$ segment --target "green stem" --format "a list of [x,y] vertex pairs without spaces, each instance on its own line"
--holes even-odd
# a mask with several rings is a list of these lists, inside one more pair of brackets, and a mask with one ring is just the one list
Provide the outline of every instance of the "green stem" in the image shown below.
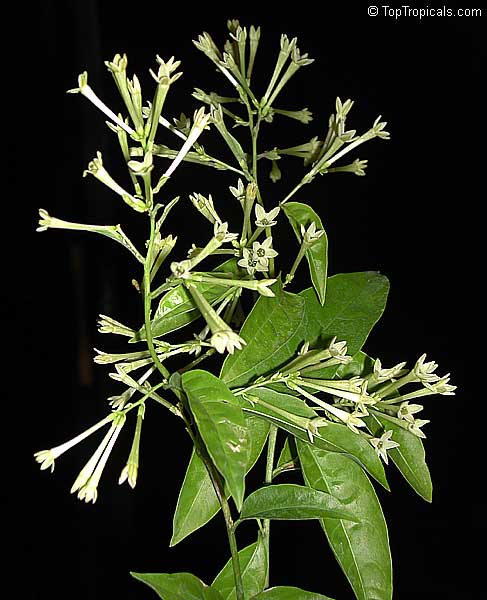
[[279,206],[283,206],[287,201],[291,199],[294,195],[304,184],[304,183],[305,182],[301,181],[279,204]]
[[203,462],[209,475],[223,513],[225,522],[230,549],[236,592],[236,600],[245,600],[244,593],[241,570],[235,533],[236,527],[232,517],[230,507],[224,489],[224,483],[205,447],[204,443],[197,432],[195,433],[187,419],[185,419],[187,430],[192,440],[196,450]]
[[[266,461],[265,484],[271,484],[273,479],[273,471],[274,459],[278,429],[276,425],[272,424],[271,423],[267,445],[267,457]],[[263,533],[264,545],[266,549],[267,564],[266,575],[266,579],[265,588],[269,586],[270,555],[270,526],[271,524],[270,519],[263,519]]]
[[169,379],[170,374],[166,367],[160,361],[155,349],[152,336],[151,319],[151,292],[150,288],[151,282],[151,273],[152,263],[151,259],[153,255],[154,247],[154,241],[156,232],[155,223],[155,212],[152,208],[150,211],[150,237],[146,257],[144,263],[144,280],[143,289],[144,311],[144,319],[147,345],[151,356],[157,368],[165,379]]

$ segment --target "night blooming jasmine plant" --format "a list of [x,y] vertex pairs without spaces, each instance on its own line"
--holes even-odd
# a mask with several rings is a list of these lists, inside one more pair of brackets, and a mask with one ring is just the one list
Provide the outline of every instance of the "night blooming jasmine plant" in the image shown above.
[[[104,437],[75,480],[70,491],[81,500],[95,503],[102,474],[120,436],[133,436],[132,448],[118,480],[135,488],[142,459],[139,449],[147,403],[155,404],[188,433],[193,449],[174,512],[171,546],[178,544],[221,512],[226,526],[230,558],[209,583],[187,573],[132,573],[166,600],[194,599],[209,600],[327,600],[324,595],[269,582],[270,527],[274,519],[316,519],[358,600],[390,600],[392,596],[392,569],[386,524],[371,480],[389,490],[384,467],[392,462],[418,494],[430,502],[432,490],[422,442],[428,420],[422,418],[421,397],[455,392],[448,375],[437,375],[437,364],[422,354],[411,367],[403,362],[388,368],[361,348],[385,308],[389,281],[377,271],[327,275],[328,240],[319,215],[300,196],[320,175],[342,172],[363,176],[368,162],[352,156],[357,147],[373,139],[388,140],[386,125],[379,116],[363,134],[347,127],[353,101],[337,99],[326,129],[319,127],[314,138],[290,147],[259,148],[260,129],[291,119],[310,124],[310,111],[279,109],[286,83],[313,60],[299,50],[296,39],[282,35],[273,71],[263,92],[254,88],[252,79],[261,31],[229,20],[229,39],[221,50],[206,32],[193,42],[223,76],[224,96],[197,88],[192,95],[203,105],[192,116],[164,117],[165,98],[180,76],[178,60],[157,58],[153,96],[144,99],[138,77],[127,73],[127,56],[118,54],[105,64],[121,95],[121,104],[112,112],[90,87],[86,71],[71,92],[82,95],[103,113],[128,171],[127,187],[119,184],[108,172],[99,151],[83,173],[99,180],[142,219],[148,220],[147,242],[142,248],[131,241],[120,225],[97,225],[66,222],[41,209],[38,231],[69,229],[98,233],[121,244],[139,266],[140,312],[134,315],[135,326],[124,324],[112,316],[100,315],[98,331],[118,336],[121,351],[114,355],[96,349],[95,363],[111,366],[118,393],[109,398],[106,417],[69,441],[34,455],[41,468],[53,470],[57,458],[93,434]],[[280,180],[287,157],[298,157],[304,173],[279,200],[265,198],[258,183],[264,176]],[[204,224],[199,242],[187,248],[178,244],[171,211],[179,201]],[[194,193],[185,198],[167,198],[165,184],[176,178],[182,161],[195,164]],[[198,191],[197,169],[226,170],[234,182],[225,192],[204,195]],[[297,242],[288,266],[279,258],[290,249],[282,246],[275,230],[279,222],[288,223]],[[245,547],[238,544],[238,526],[249,519],[255,523],[255,542]],[[246,490],[246,477],[262,454],[264,467],[259,488]],[[296,271],[308,268],[311,288],[294,290]],[[226,152],[221,156],[207,153],[204,143],[215,135]],[[240,219],[227,222],[221,216],[221,207],[232,202]],[[300,483],[286,483],[286,472],[298,471]]]

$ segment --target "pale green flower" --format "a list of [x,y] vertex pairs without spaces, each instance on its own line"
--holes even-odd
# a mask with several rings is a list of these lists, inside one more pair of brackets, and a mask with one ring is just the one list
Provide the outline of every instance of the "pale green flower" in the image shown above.
[[423,406],[418,404],[411,404],[410,405],[408,401],[404,401],[400,406],[398,410],[397,416],[402,419],[403,419],[409,423],[414,423],[415,420],[413,415],[423,410]]
[[210,340],[211,345],[216,349],[218,353],[223,354],[226,350],[229,354],[233,354],[235,349],[240,350],[247,343],[236,333],[228,328],[214,333]]
[[269,263],[269,259],[277,256],[278,254],[272,247],[272,237],[270,236],[265,239],[263,243],[257,242],[257,241],[253,243],[253,255],[260,265],[267,268]]
[[256,203],[255,208],[255,213],[256,217],[255,224],[258,227],[269,227],[273,226],[277,223],[276,218],[280,211],[280,207],[279,206],[273,209],[268,212],[266,212],[262,205]]
[[407,429],[412,433],[418,437],[422,438],[426,438],[426,436],[422,430],[420,428],[424,426],[431,421],[427,420],[416,419],[411,422],[408,425]]
[[388,463],[388,459],[387,450],[394,448],[399,447],[399,443],[398,443],[391,439],[393,432],[392,430],[388,430],[379,438],[371,438],[370,442],[379,457],[382,458],[386,465]]
[[256,271],[264,272],[268,270],[268,265],[263,265],[254,254],[253,251],[247,248],[243,248],[243,257],[239,260],[237,264],[243,268],[245,268],[249,274],[249,275],[253,275]]
[[316,229],[316,223],[313,221],[306,229],[304,225],[301,225],[301,234],[303,238],[303,243],[307,245],[311,245],[323,236],[325,232],[322,230]]

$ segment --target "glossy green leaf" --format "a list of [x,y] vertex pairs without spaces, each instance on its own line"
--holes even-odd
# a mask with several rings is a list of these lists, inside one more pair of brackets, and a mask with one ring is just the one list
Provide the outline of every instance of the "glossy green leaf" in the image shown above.
[[309,487],[293,484],[280,484],[276,485],[268,485],[255,491],[246,498],[243,504],[240,516],[241,520],[256,518],[263,518],[283,520],[302,520],[326,517],[336,519],[354,519],[353,513],[337,499],[328,493],[316,490]]
[[304,304],[304,299],[297,295],[286,292],[274,285],[275,297],[271,298],[260,296],[243,325],[240,334],[248,344],[232,355],[228,355],[222,367],[221,377],[229,387],[244,386],[256,377],[274,371],[294,356],[303,337],[302,333],[305,321]]
[[[321,305],[325,303],[326,288],[327,282],[328,250],[328,241],[326,231],[306,252],[306,258],[308,262],[311,279]],[[324,230],[321,220],[317,213],[309,206],[305,204],[297,202],[289,202],[284,205],[283,209],[291,224],[299,241],[301,238],[300,229],[302,224],[307,229],[314,221],[317,230],[321,229]]]
[[[313,442],[317,447],[330,451],[348,454],[373,476],[384,488],[389,489],[383,465],[370,443],[361,436],[355,433],[344,425],[330,422],[327,426],[319,428],[317,433],[313,435]],[[255,399],[255,409],[266,415],[267,419],[303,441],[308,441],[309,437],[307,429],[299,425],[303,421],[299,419],[293,420],[291,416],[283,414],[283,410],[296,415],[311,418],[316,417],[317,413],[300,399],[265,388],[255,388],[247,395]]]
[[172,574],[160,573],[139,573],[131,572],[132,576],[152,588],[159,596],[162,600],[223,600],[221,594],[215,589],[208,586],[195,576],[189,573],[176,573]]
[[[353,355],[360,350],[370,332],[384,310],[389,288],[388,279],[376,272],[362,272],[336,275],[328,279],[325,305],[321,306],[312,287],[296,295],[278,289],[274,298],[260,297],[244,323],[241,334],[248,344],[241,350],[227,357],[222,368],[221,377],[231,387],[244,386],[259,376],[277,371],[284,364],[294,357],[302,341],[316,342],[320,339],[327,341],[336,336],[339,341],[347,341],[349,354]],[[321,371],[313,371],[313,377],[322,377]],[[326,369],[326,377],[330,377],[330,370]]]
[[[170,546],[174,546],[186,537],[209,522],[220,511],[220,505],[204,463],[193,450],[181,489],[173,519],[173,531]],[[249,472],[258,459],[265,445],[269,430],[269,423],[255,416],[246,415],[245,419],[250,443],[250,452],[246,471]]]
[[277,587],[270,588],[259,594],[251,598],[251,600],[332,600],[331,598],[317,593],[305,591],[296,587],[286,586],[275,586]]
[[[250,598],[264,590],[266,582],[267,570],[267,563],[266,546],[260,534],[257,542],[241,550],[238,554],[242,577],[242,582],[246,598]],[[212,587],[218,591],[224,600],[236,600],[236,594],[233,568],[231,558],[223,568],[212,583]]]
[[387,451],[389,456],[406,480],[417,493],[428,502],[432,502],[432,485],[431,476],[425,460],[425,450],[421,439],[398,425],[383,418],[379,415],[374,414],[365,419],[368,426],[373,434],[379,437],[384,431],[393,430],[392,439],[400,444],[400,446]]
[[[162,295],[160,300],[152,322],[152,334],[154,338],[160,337],[183,327],[200,317],[200,313],[193,299],[184,286],[181,284]],[[229,290],[228,286],[203,283],[197,283],[196,285],[203,294],[210,304],[214,304],[221,300]],[[212,273],[236,273],[238,268],[236,265],[236,259],[232,259],[227,261],[215,269]],[[132,342],[145,340],[145,326],[130,341]]]
[[199,431],[207,450],[215,465],[223,476],[238,509],[242,506],[245,486],[245,477],[250,447],[244,414],[236,399],[224,383],[214,375],[204,370],[193,370],[182,374],[182,386],[187,396],[190,407]]
[[306,483],[310,488],[328,493],[340,500],[350,511],[357,521],[353,523],[347,520],[323,518],[321,523],[336,558],[348,579],[358,600],[392,600],[392,567],[386,523],[378,500],[372,485],[361,468],[346,456],[317,449],[309,444],[298,441],[297,446],[302,470]]
[[[346,340],[349,355],[353,355],[361,349],[372,329],[383,313],[386,304],[389,287],[389,283],[386,277],[376,272],[343,273],[328,278],[326,302],[323,307],[319,304],[313,289],[309,288],[299,294],[305,301],[306,325],[303,338],[313,343],[318,339],[329,339],[336,335],[338,341]],[[318,370],[313,371],[313,377],[330,377],[330,368],[326,369],[323,374]],[[336,367],[331,372],[336,372]]]

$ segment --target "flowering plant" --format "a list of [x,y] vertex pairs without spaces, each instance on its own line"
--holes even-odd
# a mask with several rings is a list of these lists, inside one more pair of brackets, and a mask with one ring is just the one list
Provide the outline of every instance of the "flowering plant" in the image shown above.
[[[284,586],[269,587],[270,532],[273,519],[317,519],[358,600],[392,599],[392,570],[386,523],[370,478],[389,490],[384,467],[391,460],[414,490],[427,501],[431,501],[431,483],[422,441],[427,420],[416,417],[423,409],[416,399],[433,394],[454,394],[448,376],[436,375],[437,364],[422,355],[410,369],[403,362],[387,369],[361,349],[384,309],[389,288],[387,278],[376,272],[350,273],[328,276],[328,240],[320,217],[310,205],[295,200],[318,176],[340,171],[364,176],[367,160],[341,164],[342,157],[373,138],[389,139],[380,116],[364,134],[345,127],[354,102],[337,98],[325,135],[291,147],[259,150],[259,130],[279,119],[293,119],[308,125],[312,119],[311,111],[278,109],[277,100],[290,78],[314,61],[300,51],[295,40],[282,35],[276,63],[263,96],[254,91],[252,76],[260,39],[260,28],[244,28],[236,21],[228,21],[229,37],[222,52],[206,32],[194,42],[226,78],[235,96],[224,96],[196,89],[193,96],[204,105],[190,119],[183,114],[172,122],[162,115],[166,96],[180,75],[178,60],[157,58],[157,72],[150,71],[156,83],[152,101],[144,103],[139,78],[127,76],[127,57],[119,54],[105,63],[117,86],[128,117],[110,110],[89,86],[87,72],[80,75],[75,93],[80,93],[104,113],[120,147],[133,189],[127,190],[108,173],[100,151],[85,170],[116,193],[128,207],[149,218],[148,240],[142,252],[117,225],[78,224],[57,219],[41,208],[38,230],[67,229],[98,233],[123,245],[141,267],[141,282],[133,281],[142,298],[140,325],[135,328],[101,314],[98,331],[121,337],[136,349],[114,354],[96,350],[95,363],[114,366],[110,377],[120,384],[120,392],[110,398],[108,416],[70,441],[34,455],[42,469],[53,469],[57,457],[103,428],[107,433],[70,488],[82,500],[95,503],[101,476],[118,439],[131,419],[135,424],[132,447],[118,482],[136,486],[139,466],[139,450],[147,402],[153,402],[179,419],[191,440],[193,449],[175,509],[171,547],[223,512],[231,556],[210,585],[187,573],[132,573],[165,599],[248,600],[323,599],[327,596]],[[240,225],[222,220],[218,202],[196,191],[187,200],[209,225],[205,239],[179,254],[176,234],[167,232],[172,210],[181,198],[157,201],[183,161],[236,175],[226,195],[240,208]],[[278,203],[267,202],[259,184],[263,164],[269,163],[272,182],[282,178],[281,165],[289,155],[303,161],[304,175]],[[273,229],[280,220],[288,222],[297,239],[296,255],[289,269],[279,262],[282,251]],[[202,144],[209,131],[216,130],[232,158],[230,163],[208,153]],[[265,458],[264,485],[248,493],[245,478],[263,454]],[[238,549],[237,527],[248,519],[256,523],[256,542]],[[291,292],[296,273],[307,263],[312,287]],[[162,125],[164,138],[179,138],[179,150],[155,141]],[[200,368],[212,355],[224,359],[216,372]],[[197,329],[178,342],[170,335],[191,325]],[[285,482],[288,471],[301,472],[301,484]],[[247,141],[233,133],[236,126],[248,130]],[[155,179],[158,161],[165,165]]]

